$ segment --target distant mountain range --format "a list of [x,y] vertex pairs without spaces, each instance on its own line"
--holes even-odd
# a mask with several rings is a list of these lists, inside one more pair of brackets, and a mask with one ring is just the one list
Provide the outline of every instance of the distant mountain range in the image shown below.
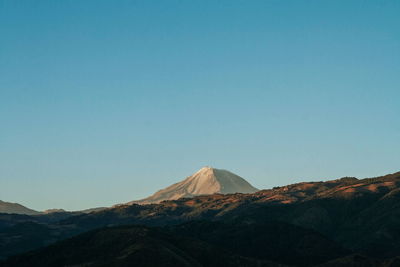
[[[175,200],[181,198],[188,198],[203,195],[221,194],[242,193],[253,193],[260,190],[254,187],[243,178],[229,171],[210,167],[203,167],[197,172],[183,180],[157,192],[151,196],[144,199],[130,202],[126,204],[147,204],[158,203],[167,200]],[[30,209],[17,203],[13,203],[5,202],[0,200],[0,213],[16,214],[35,215],[54,213],[64,213],[69,212],[62,209],[50,209],[42,212]],[[75,213],[80,212],[85,213],[106,209],[103,207],[72,212]]]
[[43,215],[55,213],[59,213],[57,214],[64,213],[76,214],[83,213],[89,213],[95,211],[99,211],[105,209],[105,207],[92,208],[84,210],[76,211],[67,211],[63,209],[50,209],[42,211],[37,211],[26,207],[20,204],[7,202],[0,200],[0,213],[7,214],[31,215]]
[[30,209],[22,205],[17,203],[13,203],[7,202],[0,200],[0,213],[17,214],[35,215],[40,214],[40,212]]
[[[131,203],[88,213],[54,213],[30,216],[13,214],[0,214],[0,257],[9,259],[0,263],[0,266],[127,266],[135,264],[139,266],[324,266],[370,266],[389,267],[400,266],[400,172],[380,177],[361,179],[349,177],[323,182],[304,182],[251,193],[222,194],[220,184],[209,187],[220,192],[211,195],[193,189],[202,189],[204,184],[197,180],[206,177],[207,184],[220,177],[217,170],[207,167],[174,186],[150,197],[150,201],[159,203],[144,204]],[[173,197],[177,191],[172,189],[180,188],[186,197],[174,200],[162,200],[154,196]],[[38,247],[42,249],[27,252]],[[201,192],[197,197],[193,192]],[[251,190],[258,190],[250,185]]]

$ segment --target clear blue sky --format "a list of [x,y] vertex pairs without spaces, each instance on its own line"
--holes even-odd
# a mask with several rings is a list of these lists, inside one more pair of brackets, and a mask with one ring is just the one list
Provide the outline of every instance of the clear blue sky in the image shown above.
[[400,1],[274,1],[26,1],[0,0],[0,199],[20,203],[39,210],[50,208],[78,209],[116,204],[144,197],[165,186],[184,178],[205,165],[228,169],[242,176],[261,189],[300,181],[323,180],[346,176],[369,177],[400,171]]

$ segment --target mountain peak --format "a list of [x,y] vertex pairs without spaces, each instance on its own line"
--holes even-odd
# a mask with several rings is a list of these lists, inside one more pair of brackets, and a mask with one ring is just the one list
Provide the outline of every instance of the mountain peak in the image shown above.
[[181,181],[157,192],[151,196],[142,200],[130,202],[131,203],[147,204],[152,203],[158,203],[165,200],[173,200],[185,197],[192,197],[200,195],[208,195],[218,193],[226,194],[233,193],[253,193],[259,190],[254,187],[241,177],[233,173],[226,170],[218,169],[209,166],[205,166],[192,175]]
[[200,173],[204,174],[209,172],[213,172],[214,168],[209,166],[205,166],[203,167],[194,174],[194,175],[196,174],[200,174]]

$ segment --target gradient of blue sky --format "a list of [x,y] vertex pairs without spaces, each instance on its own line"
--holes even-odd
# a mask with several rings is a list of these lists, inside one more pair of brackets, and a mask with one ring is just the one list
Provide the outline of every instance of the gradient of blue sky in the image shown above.
[[370,177],[400,170],[400,1],[168,1],[0,1],[0,199],[22,203],[36,209],[58,208],[77,209],[109,205],[141,198],[190,174],[205,165],[228,169],[244,177],[260,189],[306,180],[321,180],[347,176]]

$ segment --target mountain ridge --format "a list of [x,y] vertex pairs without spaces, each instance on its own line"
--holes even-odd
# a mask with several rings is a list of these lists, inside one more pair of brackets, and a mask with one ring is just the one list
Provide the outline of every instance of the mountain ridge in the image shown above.
[[[223,194],[203,195],[175,200],[164,201],[158,204],[140,205],[136,204],[119,206],[88,214],[80,214],[52,220],[51,215],[35,216],[7,216],[0,214],[0,258],[4,259],[11,255],[29,250],[91,230],[105,227],[127,225],[145,225],[151,227],[162,227],[172,232],[173,236],[185,236],[199,240],[241,256],[299,266],[313,266],[327,262],[328,266],[335,266],[342,262],[356,263],[361,259],[350,255],[366,255],[366,261],[376,262],[376,266],[388,267],[387,262],[398,262],[400,247],[400,236],[398,230],[400,214],[400,172],[378,177],[361,179],[346,177],[328,181],[303,182],[259,191],[252,194]],[[299,257],[285,255],[288,246],[292,246],[294,252],[298,253]],[[332,255],[332,246],[339,248],[340,255]],[[309,257],[300,257],[306,252],[310,252]],[[95,254],[96,246],[89,249]],[[343,256],[340,248],[345,249]],[[57,255],[65,255],[62,251]],[[40,231],[40,238],[36,235]]]

